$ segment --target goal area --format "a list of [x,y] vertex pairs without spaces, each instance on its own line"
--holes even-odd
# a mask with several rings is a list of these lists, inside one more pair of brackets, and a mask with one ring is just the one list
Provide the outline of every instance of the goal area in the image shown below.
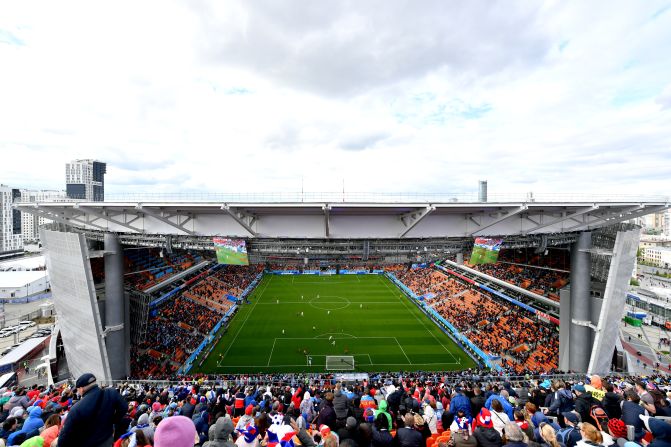
[[355,370],[355,361],[353,356],[326,356],[326,362],[325,367],[327,371],[332,370]]

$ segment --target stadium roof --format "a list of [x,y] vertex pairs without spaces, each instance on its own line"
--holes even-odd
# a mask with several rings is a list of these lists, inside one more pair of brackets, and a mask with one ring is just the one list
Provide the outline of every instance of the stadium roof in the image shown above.
[[47,271],[7,271],[5,272],[0,272],[0,288],[18,288],[23,287],[48,275]]
[[15,270],[29,270],[41,267],[45,267],[46,265],[45,257],[41,255],[39,256],[33,256],[20,258],[16,258],[10,261],[0,262],[0,271]]
[[17,209],[62,223],[86,229],[143,234],[173,234],[182,235],[289,238],[413,238],[501,236],[572,232],[593,229],[622,222],[669,208],[668,198],[654,201],[571,201],[541,202],[536,201],[508,202],[309,202],[177,202],[173,201],[73,202],[18,203],[14,205]]
[[40,337],[28,339],[23,342],[18,346],[6,355],[0,359],[0,366],[8,365],[9,364],[13,364],[21,360],[43,342],[47,337]]

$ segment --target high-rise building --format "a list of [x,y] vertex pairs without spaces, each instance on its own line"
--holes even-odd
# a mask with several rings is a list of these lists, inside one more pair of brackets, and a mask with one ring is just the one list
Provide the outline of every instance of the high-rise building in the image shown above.
[[22,241],[21,218],[21,212],[12,208],[13,202],[20,197],[20,190],[11,188],[5,185],[0,185],[0,253],[10,251],[22,249],[23,245]]
[[[22,236],[24,244],[31,241],[37,241],[39,238],[39,226],[52,222],[43,217],[24,212],[21,212],[21,224]],[[67,200],[65,191],[51,190],[20,190],[20,202],[55,202]]]
[[68,198],[90,201],[104,201],[104,176],[106,172],[106,163],[90,159],[76,160],[66,164],[66,192]]

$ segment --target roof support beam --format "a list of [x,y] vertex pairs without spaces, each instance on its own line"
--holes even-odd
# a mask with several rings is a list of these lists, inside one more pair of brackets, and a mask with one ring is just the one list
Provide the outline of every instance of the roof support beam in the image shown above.
[[74,217],[70,217],[62,215],[55,214],[51,214],[39,208],[35,205],[34,207],[16,206],[16,208],[24,212],[30,213],[46,219],[62,223],[68,225],[73,225],[73,223],[77,223],[83,225],[93,227],[105,231],[109,229],[100,225],[85,221],[80,220]]
[[594,204],[593,206],[583,208],[576,211],[572,213],[563,212],[562,217],[548,221],[544,223],[540,223],[533,227],[524,231],[523,234],[531,233],[540,229],[560,223],[569,219],[574,219],[581,215],[587,214],[595,210],[599,209],[599,205]]
[[95,216],[101,219],[106,220],[117,225],[121,226],[138,233],[142,233],[142,230],[138,228],[123,222],[114,219],[107,215],[104,209],[100,211],[84,206],[79,206],[79,204],[75,204],[74,208],[82,211],[86,214]]
[[667,204],[659,206],[651,207],[641,209],[638,211],[623,215],[614,219],[604,218],[599,218],[583,224],[569,228],[568,230],[575,231],[580,231],[606,225],[611,225],[633,219],[640,216],[660,211],[668,208]]
[[221,209],[227,213],[240,225],[255,238],[259,235],[254,231],[251,226],[256,220],[256,218],[238,209],[231,207],[227,204],[222,204]]
[[[137,210],[143,212],[148,215],[179,230],[187,234],[191,235],[195,235],[195,232],[188,230],[182,226],[184,224],[179,224],[174,222],[169,219],[170,216],[164,216],[164,211],[157,211],[149,207],[143,206],[142,204],[138,204],[136,207]],[[178,222],[181,215],[177,215]]]
[[330,238],[330,213],[331,207],[329,204],[325,204],[322,208],[324,211],[324,220],[325,236],[326,238]]
[[436,207],[432,205],[428,205],[428,206],[421,210],[417,210],[417,211],[400,216],[401,220],[407,228],[399,234],[399,238],[402,238],[416,226],[420,222],[434,211],[436,210]]
[[529,205],[523,204],[513,209],[507,213],[501,215],[493,221],[486,225],[479,228],[471,233],[470,236],[472,236],[479,232],[491,227],[512,217],[527,210]]

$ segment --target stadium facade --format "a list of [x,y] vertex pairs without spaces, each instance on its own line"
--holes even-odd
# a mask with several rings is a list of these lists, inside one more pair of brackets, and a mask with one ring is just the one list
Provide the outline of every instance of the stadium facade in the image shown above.
[[[450,203],[303,203],[137,202],[16,203],[14,208],[55,222],[42,230],[61,334],[70,371],[74,376],[85,370],[93,370],[101,379],[110,380],[125,377],[130,373],[128,356],[131,333],[138,333],[139,327],[131,327],[130,306],[147,309],[146,299],[124,297],[123,251],[132,247],[159,247],[169,252],[174,249],[214,250],[211,237],[221,235],[246,239],[251,263],[316,261],[335,265],[351,259],[377,263],[435,261],[456,253],[457,266],[476,236],[501,237],[505,248],[534,247],[541,252],[552,246],[570,246],[572,267],[570,286],[562,290],[560,303],[543,304],[564,323],[560,327],[560,365],[563,370],[606,372],[610,368],[617,341],[617,326],[624,307],[628,281],[633,269],[640,230],[625,222],[668,208],[668,201],[624,201]],[[104,306],[98,304],[89,258],[104,257],[106,280]],[[103,249],[93,250],[92,240],[103,244]]]

